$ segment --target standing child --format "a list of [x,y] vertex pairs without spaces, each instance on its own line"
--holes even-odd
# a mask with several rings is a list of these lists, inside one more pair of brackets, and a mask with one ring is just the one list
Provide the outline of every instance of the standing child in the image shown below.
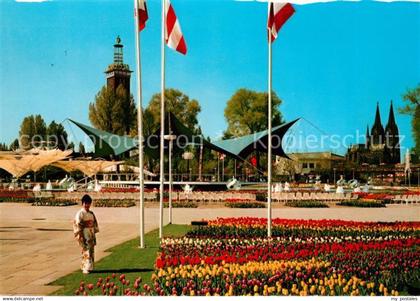
[[79,244],[82,249],[82,261],[81,268],[83,273],[86,274],[93,270],[94,258],[94,247],[96,244],[96,236],[95,234],[99,232],[98,224],[96,218],[94,214],[90,209],[92,202],[92,198],[87,194],[82,197],[82,207],[77,213],[74,220],[74,226],[73,226],[75,238],[76,238]]

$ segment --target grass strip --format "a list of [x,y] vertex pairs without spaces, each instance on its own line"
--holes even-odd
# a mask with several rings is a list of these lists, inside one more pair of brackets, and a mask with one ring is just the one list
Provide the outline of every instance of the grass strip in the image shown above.
[[[75,291],[79,288],[80,281],[87,283],[92,283],[95,285],[99,277],[105,278],[114,274],[125,274],[127,279],[129,279],[133,282],[135,278],[140,276],[143,280],[143,284],[151,284],[150,278],[154,270],[154,265],[159,247],[158,229],[149,232],[145,236],[145,249],[139,249],[139,238],[133,239],[111,248],[107,250],[110,254],[99,261],[95,263],[95,269],[92,273],[85,275],[79,270],[73,272],[48,284],[58,286],[64,286],[50,295],[56,296],[73,296]],[[183,225],[169,225],[164,228],[164,236],[179,237],[185,235],[191,228],[191,226]]]

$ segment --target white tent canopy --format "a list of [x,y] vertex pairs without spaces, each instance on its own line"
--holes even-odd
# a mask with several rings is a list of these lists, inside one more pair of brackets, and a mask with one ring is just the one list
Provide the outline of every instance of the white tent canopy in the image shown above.
[[50,150],[36,149],[32,149],[28,151],[18,152],[4,152],[0,153],[0,168],[4,169],[15,177],[18,178],[31,171],[37,172],[43,167],[49,165],[53,163],[61,160],[69,156],[73,151],[71,150],[62,151],[58,149]]
[[67,161],[61,161],[55,162],[51,165],[64,169],[68,172],[79,170],[86,176],[91,177],[99,173],[99,172],[103,172],[107,170],[107,168],[118,165],[122,163],[121,161],[115,161],[93,160],[71,160]]

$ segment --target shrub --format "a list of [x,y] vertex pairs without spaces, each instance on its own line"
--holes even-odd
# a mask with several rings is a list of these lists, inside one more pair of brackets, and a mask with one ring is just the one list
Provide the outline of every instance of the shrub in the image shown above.
[[32,204],[32,206],[70,206],[79,204],[75,201],[65,200],[45,199],[36,199]]
[[0,203],[11,203],[9,202],[18,203],[32,203],[34,202],[34,198],[30,197],[20,198],[22,197],[15,198],[17,197],[4,197],[0,198]]
[[326,203],[318,201],[312,200],[305,200],[303,201],[289,201],[285,203],[285,205],[290,207],[307,208],[327,208],[329,207]]
[[135,202],[132,200],[94,200],[93,202],[95,207],[130,207],[135,206]]
[[257,192],[256,195],[256,200],[259,201],[265,202],[267,199],[267,193],[265,192]]
[[[172,204],[172,208],[197,208],[198,206],[198,204],[194,202],[182,201],[173,201]],[[164,208],[168,208],[169,207],[169,203],[165,202],[164,204]]]
[[265,208],[265,204],[260,202],[254,202],[256,201],[250,202],[245,201],[241,202],[225,202],[225,206],[231,208]]
[[378,201],[366,200],[363,199],[359,200],[344,200],[336,204],[342,206],[358,207],[371,208],[386,207],[385,203],[382,201]]

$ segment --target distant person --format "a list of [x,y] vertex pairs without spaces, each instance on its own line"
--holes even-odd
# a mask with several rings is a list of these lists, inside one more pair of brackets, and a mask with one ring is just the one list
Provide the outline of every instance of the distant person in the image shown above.
[[87,274],[93,270],[94,258],[94,248],[96,244],[96,235],[99,231],[97,220],[94,214],[90,209],[92,202],[92,198],[87,194],[82,197],[82,207],[77,213],[75,217],[73,226],[75,238],[76,238],[79,244],[82,249],[82,260],[81,269],[83,274]]

